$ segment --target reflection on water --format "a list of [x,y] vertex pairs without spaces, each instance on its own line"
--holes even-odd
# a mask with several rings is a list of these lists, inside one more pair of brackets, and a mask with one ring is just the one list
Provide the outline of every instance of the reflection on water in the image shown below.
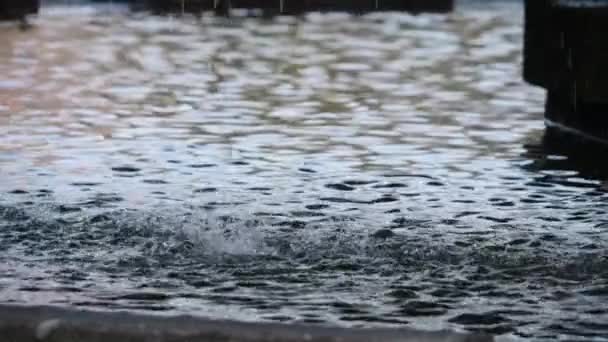
[[163,314],[185,313],[250,320],[294,321],[363,326],[408,324],[418,327],[453,327],[546,340],[561,338],[596,340],[607,335],[608,237],[602,171],[588,172],[573,152],[552,146],[561,139],[543,138],[543,93],[520,81],[522,8],[516,4],[503,4],[491,10],[465,5],[451,15],[372,14],[360,17],[341,14],[311,14],[302,19],[277,19],[163,17],[90,7],[55,7],[44,10],[34,29],[24,32],[6,26],[0,33],[0,245],[0,288],[2,301],[153,311]]
[[523,167],[527,170],[538,172],[540,176],[558,182],[559,178],[566,181],[573,176],[585,179],[587,184],[577,183],[577,187],[597,188],[598,181],[602,183],[602,189],[608,180],[608,164],[601,158],[608,153],[608,148],[604,145],[578,137],[554,128],[547,128],[540,140],[535,138],[532,143],[525,145],[526,150],[525,157],[533,161]]

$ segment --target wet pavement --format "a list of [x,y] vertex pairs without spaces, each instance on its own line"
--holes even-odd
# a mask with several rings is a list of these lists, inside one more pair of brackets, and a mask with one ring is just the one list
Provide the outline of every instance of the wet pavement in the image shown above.
[[21,31],[16,25],[2,24],[0,38],[0,298],[3,303],[51,304],[108,310],[123,309],[165,315],[186,314],[251,321],[301,322],[345,326],[405,326],[428,329],[457,328],[536,340],[596,341],[608,337],[608,214],[601,151],[589,155],[560,144],[562,137],[545,132],[543,121],[544,92],[521,81],[522,7],[516,3],[498,3],[490,8],[465,2],[449,15],[372,14],[363,16],[312,14],[300,19],[162,17],[115,7],[45,7],[31,30]]

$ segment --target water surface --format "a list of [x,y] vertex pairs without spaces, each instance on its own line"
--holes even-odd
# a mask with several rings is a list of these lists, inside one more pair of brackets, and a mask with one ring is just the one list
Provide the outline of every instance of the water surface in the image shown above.
[[47,7],[27,32],[3,23],[0,36],[0,300],[5,303],[70,305],[105,310],[120,309],[256,321],[304,322],[348,326],[401,326],[466,329],[540,340],[601,340],[608,335],[608,217],[606,213],[605,172],[562,145],[542,125],[544,93],[521,82],[522,5],[507,2],[489,8],[465,3],[450,15],[372,14],[360,17],[343,14],[311,14],[303,18],[274,19],[155,16],[114,7]]

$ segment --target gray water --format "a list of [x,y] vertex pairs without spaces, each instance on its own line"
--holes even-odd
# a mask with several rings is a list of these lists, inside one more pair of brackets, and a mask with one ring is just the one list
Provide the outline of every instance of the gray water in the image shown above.
[[545,130],[542,120],[544,93],[521,81],[522,7],[514,2],[487,7],[463,4],[450,15],[372,14],[360,17],[343,14],[311,14],[303,18],[272,19],[156,16],[125,11],[118,7],[46,7],[31,30],[21,31],[13,24],[1,24],[0,42],[0,302],[76,306],[104,310],[126,310],[256,321],[303,322],[347,326],[408,326],[427,329],[451,328],[481,331],[534,340],[605,341],[608,334],[608,222],[602,153],[581,161],[584,150],[570,150]]

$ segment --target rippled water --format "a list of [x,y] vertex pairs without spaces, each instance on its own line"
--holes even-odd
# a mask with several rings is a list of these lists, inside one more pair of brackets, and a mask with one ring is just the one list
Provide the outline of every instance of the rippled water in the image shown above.
[[545,132],[542,120],[544,93],[521,82],[522,5],[507,2],[490,8],[464,3],[450,15],[373,14],[364,16],[314,13],[300,19],[162,17],[104,7],[47,7],[27,32],[5,23],[0,30],[0,293],[1,302],[36,303],[188,314],[259,321],[309,322],[349,326],[404,325],[425,328],[461,328],[535,339],[603,340],[608,334],[608,219],[601,163],[601,151],[591,161],[563,140]]

